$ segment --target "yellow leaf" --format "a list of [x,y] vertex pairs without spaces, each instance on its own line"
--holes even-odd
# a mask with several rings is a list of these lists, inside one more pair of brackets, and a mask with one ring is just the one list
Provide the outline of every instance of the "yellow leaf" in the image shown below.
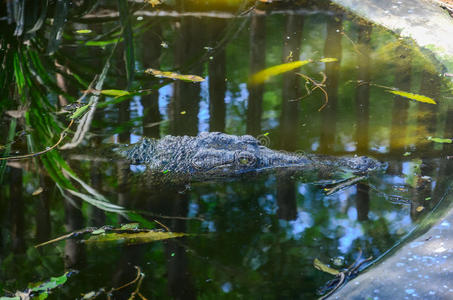
[[157,5],[161,4],[161,1],[159,0],[147,0],[148,3],[153,7]]
[[145,70],[145,73],[150,74],[156,77],[163,78],[167,78],[180,80],[194,82],[201,82],[205,80],[205,79],[199,76],[195,75],[184,75],[173,72],[163,71],[158,70],[150,68],[150,69]]
[[287,63],[282,64],[268,68],[267,68],[252,75],[249,81],[250,84],[258,84],[262,83],[266,81],[270,78],[277,75],[293,70],[311,62],[311,60],[305,60],[303,61],[298,61]]
[[87,34],[92,32],[92,30],[88,29],[79,29],[81,30],[77,30],[76,33],[81,34]]
[[339,60],[336,58],[322,58],[324,59],[320,59],[320,62],[328,63],[331,62],[336,62]]
[[161,240],[176,238],[186,236],[186,234],[184,233],[164,232],[160,231],[144,231],[146,232],[126,233],[109,233],[97,235],[92,235],[87,239],[82,242],[89,244],[96,243],[94,244],[109,243],[122,243],[128,245],[148,243]]
[[433,99],[426,96],[420,95],[402,91],[392,90],[388,90],[388,92],[410,99],[420,102],[425,103],[433,104],[437,104]]
[[330,267],[329,267],[323,263],[317,258],[315,258],[313,262],[314,267],[317,269],[330,274],[332,275],[336,275],[340,273],[339,271]]
[[418,206],[416,209],[417,212],[420,212],[424,210],[424,207],[422,206]]

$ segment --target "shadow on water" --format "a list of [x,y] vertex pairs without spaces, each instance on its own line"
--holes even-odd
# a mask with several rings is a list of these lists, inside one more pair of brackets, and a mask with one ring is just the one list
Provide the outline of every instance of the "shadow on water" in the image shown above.
[[[336,269],[346,268],[363,252],[362,257],[379,257],[398,243],[434,210],[449,189],[451,144],[434,142],[427,137],[450,137],[453,127],[451,108],[446,101],[450,83],[438,74],[440,68],[411,43],[325,3],[283,4],[227,3],[218,7],[198,6],[187,0],[154,6],[119,0],[120,5],[98,1],[81,1],[74,7],[64,7],[70,1],[59,1],[53,6],[25,6],[26,23],[1,14],[0,59],[0,83],[5,87],[1,92],[0,112],[1,148],[4,157],[44,151],[23,160],[0,160],[0,287],[5,291],[25,290],[29,282],[41,281],[73,269],[81,271],[65,283],[65,288],[52,291],[59,297],[76,297],[103,288],[119,299],[128,298],[136,285],[112,291],[135,278],[137,265],[145,276],[139,290],[146,298],[194,299],[199,298],[316,298],[319,290],[332,276],[313,267],[316,258]],[[308,183],[298,176],[273,174],[236,180],[194,182],[190,184],[157,184],[142,166],[132,165],[107,153],[112,144],[131,144],[143,137],[159,138],[169,135],[196,135],[203,131],[216,131],[239,135],[248,134],[255,136],[267,147],[292,152],[334,155],[366,155],[388,163],[387,172],[372,175],[367,179],[328,196],[327,185]],[[141,220],[115,208],[107,209],[102,197],[130,211],[141,212],[141,218],[156,227],[190,234],[185,237],[140,245],[88,246],[76,239],[70,239],[37,249],[32,246],[87,227],[113,226]],[[314,61],[258,84],[251,84],[248,77],[268,67],[306,59]],[[200,83],[154,77],[144,72],[148,68],[201,76],[207,79]],[[80,118],[70,127],[69,113],[63,114],[66,104],[97,105],[90,118]],[[386,86],[436,99],[437,105],[420,103],[389,93]],[[82,135],[81,143],[71,149],[58,149],[76,135]],[[126,94],[109,95],[105,90],[128,90]],[[51,151],[46,150],[64,136],[64,140]],[[337,59],[328,63],[316,62],[325,57]],[[12,2],[22,4],[29,1],[6,1],[9,9]]]

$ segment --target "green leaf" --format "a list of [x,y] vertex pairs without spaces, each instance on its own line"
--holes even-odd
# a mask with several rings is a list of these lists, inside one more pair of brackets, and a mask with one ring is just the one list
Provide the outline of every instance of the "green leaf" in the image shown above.
[[131,93],[127,91],[123,90],[111,89],[107,89],[109,90],[101,90],[100,93],[107,96],[120,97],[130,95]]
[[78,118],[86,112],[89,108],[91,104],[87,104],[85,105],[80,107],[76,109],[76,110],[70,117],[70,119],[74,119]]
[[87,34],[92,32],[92,30],[88,29],[79,29],[81,30],[77,30],[76,33],[81,34]]
[[452,139],[444,138],[428,137],[427,139],[434,142],[439,143],[447,143],[449,144],[453,142],[453,140]]
[[67,282],[68,276],[71,273],[67,272],[62,275],[58,277],[51,277],[48,281],[43,283],[36,287],[32,288],[31,289],[32,292],[43,293],[41,292],[46,292],[50,290],[54,289],[62,285]]
[[266,81],[272,77],[282,74],[300,67],[313,61],[309,60],[305,60],[303,61],[298,61],[287,63],[282,64],[275,66],[270,67],[256,73],[256,74],[252,75],[249,81],[252,84],[258,84],[262,83]]
[[156,70],[157,69],[148,68],[150,69],[145,70],[145,73],[152,75],[159,78],[168,78],[176,80],[181,80],[191,82],[203,82],[205,79],[202,77],[195,75],[184,75],[173,72]]
[[121,36],[120,38],[116,38],[108,40],[93,40],[84,42],[80,42],[86,46],[90,46],[103,47],[123,41],[123,39]]
[[119,228],[122,230],[128,230],[135,229],[139,228],[139,223],[127,223],[129,224],[124,224]]
[[91,235],[88,239],[83,241],[88,244],[118,243],[129,245],[148,243],[156,241],[169,239],[181,237],[188,235],[184,233],[179,233],[156,231],[143,231],[145,232],[127,233],[109,233],[101,235]]
[[39,300],[43,300],[48,298],[49,294],[46,292],[42,292],[44,293],[41,293],[38,297]]
[[25,84],[25,79],[20,57],[19,58],[19,53],[14,53],[13,56],[13,65],[16,84],[18,91],[19,95],[23,95],[23,91]]
[[42,162],[46,170],[51,178],[61,187],[69,189],[75,189],[70,180],[69,180],[63,175],[61,162],[64,161],[60,156],[59,152],[54,151],[50,151],[40,156]]
[[323,263],[317,258],[315,258],[313,262],[314,267],[317,269],[330,274],[333,275],[338,275],[340,272],[337,270],[330,267]]
[[95,230],[90,234],[95,235],[96,235],[105,233],[105,229],[100,228],[100,229]]
[[78,197],[84,201],[102,210],[121,214],[126,212],[126,211],[123,207],[113,204],[109,202],[103,201],[98,198],[85,194],[77,192],[73,190],[67,189],[68,192]]
[[413,100],[424,103],[433,104],[437,104],[433,99],[426,96],[420,95],[402,91],[392,90],[386,90],[390,93]]

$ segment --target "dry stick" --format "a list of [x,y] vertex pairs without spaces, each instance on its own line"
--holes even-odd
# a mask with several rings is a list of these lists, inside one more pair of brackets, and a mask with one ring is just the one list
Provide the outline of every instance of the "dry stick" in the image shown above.
[[74,123],[74,119],[72,119],[67,127],[63,130],[57,143],[50,147],[44,150],[38,152],[26,154],[24,155],[5,157],[0,157],[0,160],[16,160],[28,158],[38,156],[48,152],[52,150],[58,146],[63,140],[66,135],[66,133]]
[[343,188],[351,186],[360,181],[361,181],[367,177],[365,176],[357,176],[359,177],[354,177],[333,187],[326,192],[326,195],[330,195],[334,193]]
[[147,300],[147,298],[146,298],[139,292],[136,293],[144,300]]
[[337,285],[330,291],[325,295],[319,298],[319,300],[323,300],[328,298],[329,297],[343,284],[345,280],[345,275],[343,271],[336,276],[340,276],[340,279]]
[[[38,156],[48,152],[54,149],[61,143],[74,122],[74,118],[73,120],[72,118],[68,126],[61,132],[60,137],[56,144],[44,150],[38,152],[26,154],[24,155],[5,157],[0,157],[0,161],[3,160],[16,160],[28,158]],[[88,92],[86,90],[82,95],[76,102],[79,103],[87,96]],[[97,75],[96,75],[93,80],[90,84],[87,90],[91,90],[92,86],[96,80],[97,79]]]
[[358,257],[354,262],[353,264],[348,267],[345,271],[341,272],[336,276],[338,277],[339,275],[340,279],[334,288],[325,295],[320,298],[319,300],[324,300],[331,296],[334,292],[344,284],[346,279],[348,278],[360,268],[363,264],[372,260],[373,258],[372,256],[358,263],[362,255],[362,251],[360,248]]
[[153,221],[160,225],[162,227],[168,232],[171,232],[168,227],[163,224],[160,222],[154,219]]
[[110,293],[114,291],[117,291],[122,289],[133,284],[139,280],[142,276],[140,268],[138,266],[134,266],[137,270],[137,275],[135,279],[128,283],[127,283],[120,287],[116,288],[112,288],[110,291]]
[[91,232],[92,232],[97,228],[87,228],[81,230],[72,232],[70,233],[56,238],[42,243],[34,246],[36,248],[38,248],[53,243],[70,238],[74,236],[83,234]]
[[137,284],[136,289],[132,292],[130,297],[128,298],[130,299],[134,299],[136,294],[137,295],[142,299],[145,300],[147,300],[139,291],[143,280],[145,276],[145,275],[140,273],[141,276]]

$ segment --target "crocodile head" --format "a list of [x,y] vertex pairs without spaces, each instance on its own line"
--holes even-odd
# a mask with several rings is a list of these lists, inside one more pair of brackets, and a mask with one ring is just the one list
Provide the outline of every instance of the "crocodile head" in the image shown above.
[[239,136],[235,136],[215,132],[217,133],[201,133],[194,151],[190,159],[191,172],[195,175],[216,176],[224,176],[244,173],[261,168],[266,164],[266,158],[271,150],[261,145],[258,140],[249,135]]
[[159,140],[145,138],[133,145],[116,150],[133,164],[144,164],[151,173],[163,173],[170,180],[208,180],[212,178],[224,178],[254,171],[274,170],[302,172],[313,172],[319,175],[314,177],[327,178],[339,172],[346,173],[363,174],[380,168],[381,164],[373,159],[361,156],[348,158],[311,155],[299,155],[270,149],[260,144],[258,140],[248,135],[238,136],[215,132],[201,134],[195,137],[187,136],[167,136]]

